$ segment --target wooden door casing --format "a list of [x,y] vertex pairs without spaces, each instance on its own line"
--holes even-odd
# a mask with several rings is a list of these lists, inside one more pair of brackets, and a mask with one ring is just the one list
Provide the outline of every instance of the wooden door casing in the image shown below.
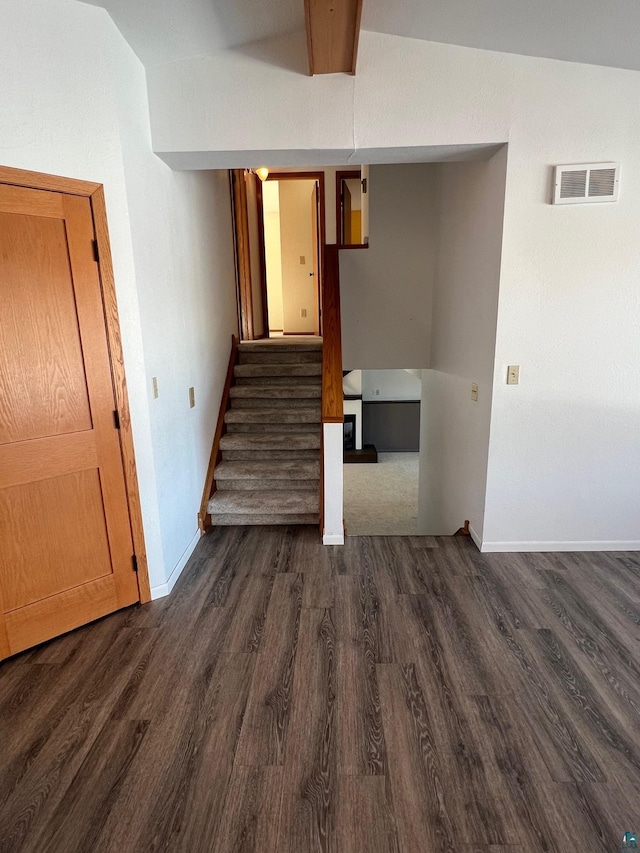
[[3,399],[0,421],[0,655],[3,658],[141,599],[133,561],[132,522],[119,433],[113,416],[116,408],[109,339],[99,271],[94,254],[94,225],[91,198],[0,183],[0,389]]

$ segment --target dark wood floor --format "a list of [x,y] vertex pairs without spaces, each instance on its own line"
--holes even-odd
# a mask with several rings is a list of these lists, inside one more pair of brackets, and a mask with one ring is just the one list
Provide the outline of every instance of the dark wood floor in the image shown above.
[[0,665],[0,852],[85,853],[156,851],[248,853],[330,851],[338,853],[464,851],[468,853],[619,851],[624,831],[640,829],[640,554],[480,555],[469,539],[350,538],[344,548],[321,547],[315,530],[304,528],[221,528],[204,538],[171,596],[147,606],[128,609]]

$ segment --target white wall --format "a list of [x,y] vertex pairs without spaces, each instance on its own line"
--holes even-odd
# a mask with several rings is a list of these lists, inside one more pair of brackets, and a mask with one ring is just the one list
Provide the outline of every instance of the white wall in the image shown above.
[[406,369],[398,370],[362,370],[362,400],[375,402],[388,401],[419,401],[421,397],[421,370],[416,370],[412,372]]
[[[283,317],[285,333],[313,333],[317,308],[317,293],[315,276],[310,275],[313,271],[314,232],[312,225],[312,196],[315,184],[314,180],[286,180],[279,183],[282,273]],[[301,309],[306,309],[306,317],[301,317]],[[299,262],[302,256],[305,263]]]
[[[156,593],[164,591],[194,540],[198,507],[235,320],[233,272],[226,178],[219,175],[176,175],[151,152],[144,70],[103,9],[65,0],[4,0],[0,10],[2,49],[0,96],[0,161],[5,165],[104,183],[151,582]],[[195,385],[197,408],[188,410],[188,386]],[[151,376],[158,376],[160,397],[151,401]]]
[[[640,247],[637,235],[640,208],[640,73],[438,44],[363,31],[360,38],[357,75],[347,80],[313,78],[314,100],[294,70],[269,69],[256,87],[257,62],[238,55],[186,61],[178,70],[168,66],[153,70],[150,81],[159,148],[165,151],[206,150],[219,163],[231,152],[244,149],[259,158],[264,150],[288,151],[289,162],[377,162],[411,156],[412,147],[509,143],[509,150],[484,535],[486,548],[562,547],[640,547],[640,442],[636,441],[640,412],[640,338],[638,331]],[[622,162],[621,197],[616,204],[556,207],[548,205],[552,165],[612,160]],[[255,122],[242,121],[233,100],[240,90],[261,91],[261,104],[283,103],[273,121],[263,114]],[[503,378],[509,362],[522,365],[520,386],[506,386]],[[347,349],[347,366],[380,367],[352,359]],[[342,161],[330,158],[345,147],[351,150]],[[180,102],[185,89],[196,95],[188,104]],[[219,79],[226,83],[209,96]],[[188,88],[198,75],[197,89]]]
[[[306,166],[310,164],[329,165],[345,162],[353,146],[352,118],[355,78],[341,74],[323,75],[322,80],[309,76],[305,41],[297,32],[236,50],[226,50],[148,68],[150,108],[154,119],[154,150],[167,153],[177,167],[194,168],[268,166]],[[210,152],[226,151],[229,156],[224,164]],[[300,150],[297,157],[291,156],[292,143]],[[326,152],[329,138],[336,151]],[[313,155],[317,149],[323,149],[318,157]]]
[[[232,334],[237,332],[233,251],[228,176],[226,172],[174,172],[151,152],[144,69],[116,30],[113,55],[125,177],[143,341],[159,523],[165,581],[153,584],[156,595],[169,590],[198,538],[197,518],[226,372]],[[158,379],[159,396],[155,400],[150,393],[151,377]],[[196,407],[190,410],[188,388],[195,387]]]
[[[507,157],[506,145],[489,163],[458,163],[437,166],[438,221],[431,347],[431,369],[423,371],[422,389],[418,531],[427,534],[452,534],[469,518],[477,542],[482,540],[492,392]],[[471,400],[472,383],[478,384],[478,401]]]
[[400,164],[370,167],[370,233],[369,248],[340,251],[340,272],[343,348],[343,363],[346,369],[428,367],[429,361],[434,254],[435,166],[426,164]]
[[[640,338],[637,334],[640,198],[640,73],[504,54],[366,32],[361,33],[357,75],[304,76],[304,42],[297,49],[288,36],[265,44],[148,69],[155,148],[174,162],[193,162],[191,155],[200,151],[198,166],[281,164],[373,162],[412,157],[411,150],[434,146],[510,143],[484,530],[485,547],[640,547],[640,444],[636,439],[640,414]],[[54,0],[4,0],[2,72],[7,77],[0,89],[3,123],[2,158],[5,163],[105,182],[116,265],[146,519],[153,515],[153,472],[146,440],[151,427],[139,394],[146,382],[133,273],[133,255],[110,64],[106,17],[101,10]],[[552,164],[616,160],[623,164],[621,198],[617,204],[557,207],[548,205]],[[508,363],[522,365],[520,386],[503,385]],[[164,559],[151,559],[164,574]],[[398,365],[419,363],[404,357]]]
[[284,327],[282,293],[282,266],[280,228],[279,182],[267,181],[263,185],[263,211],[267,289],[269,329],[273,330],[282,331]]

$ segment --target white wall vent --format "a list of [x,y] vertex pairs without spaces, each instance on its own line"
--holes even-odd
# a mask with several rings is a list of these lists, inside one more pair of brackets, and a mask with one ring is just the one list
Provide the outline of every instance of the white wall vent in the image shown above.
[[618,197],[620,165],[616,163],[598,163],[590,164],[555,166],[554,181],[553,204],[561,204],[607,202],[616,201]]

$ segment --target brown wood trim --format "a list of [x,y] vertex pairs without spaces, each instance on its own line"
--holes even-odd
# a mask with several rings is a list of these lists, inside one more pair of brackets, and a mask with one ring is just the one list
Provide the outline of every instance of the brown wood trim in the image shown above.
[[211,527],[211,518],[207,511],[207,506],[210,499],[216,491],[216,485],[214,477],[215,468],[221,459],[220,440],[226,431],[225,416],[229,406],[230,389],[233,383],[234,373],[238,355],[238,338],[233,334],[227,373],[223,390],[213,443],[205,481],[198,519],[198,526],[202,535]]
[[359,37],[361,26],[363,0],[356,0],[357,5],[355,19],[355,34],[352,53],[352,62],[350,70],[351,76],[356,74],[357,59],[359,44]]
[[268,174],[267,181],[300,180],[318,180],[321,175],[324,180],[324,171],[299,171],[277,172],[275,171]]
[[120,440],[134,549],[138,567],[138,584],[141,603],[151,601],[150,585],[134,448],[117,305],[113,267],[103,186],[99,185],[90,196],[96,239],[98,244],[99,268],[107,330],[116,405],[120,421]]
[[354,74],[356,65],[362,6],[362,0],[344,0],[340,3],[336,3],[332,0],[305,0],[305,20],[310,75],[342,72]]
[[258,244],[259,250],[260,284],[263,319],[264,333],[262,337],[269,337],[270,327],[269,329],[267,286],[266,261],[265,235],[264,228],[264,208],[263,203],[262,180],[256,179],[256,195],[258,211]]
[[251,271],[247,194],[245,180],[245,169],[232,169],[231,173],[232,179],[232,191],[231,195],[233,218],[237,285],[238,287],[241,339],[246,340],[254,340],[253,315],[253,303]]
[[343,423],[343,400],[340,298],[339,275],[339,259],[337,245],[326,245],[324,253],[324,268],[325,272],[323,292],[323,354],[322,377],[322,423]]
[[86,181],[8,167],[0,166],[0,183],[23,186],[38,189],[77,195],[90,198],[102,185],[98,183]]
[[315,336],[315,332],[306,331],[300,332],[282,332],[283,336]]
[[342,231],[341,225],[342,219],[341,190],[341,181],[345,179],[351,179],[361,177],[361,172],[357,170],[337,170],[335,176],[335,194],[336,222],[336,242],[339,248],[343,248],[346,246],[340,242]]

